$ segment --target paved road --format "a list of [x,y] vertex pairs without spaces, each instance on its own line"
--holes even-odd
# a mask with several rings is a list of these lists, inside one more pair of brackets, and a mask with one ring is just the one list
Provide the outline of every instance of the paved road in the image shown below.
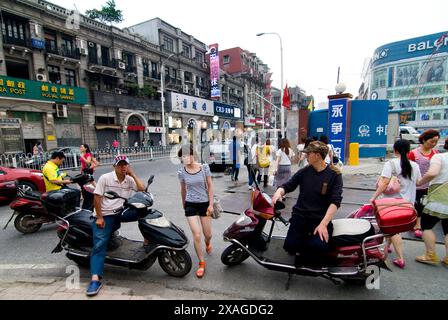
[[[207,299],[272,299],[448,299],[448,284],[447,269],[441,266],[432,267],[414,263],[413,258],[423,252],[423,243],[413,241],[405,241],[405,253],[408,264],[404,271],[393,267],[393,272],[382,272],[380,291],[344,285],[336,286],[327,280],[295,276],[292,281],[289,291],[284,290],[288,278],[286,274],[266,270],[250,259],[238,267],[228,268],[220,262],[220,254],[229,245],[222,240],[222,232],[235,220],[236,216],[231,214],[224,214],[221,219],[214,221],[214,252],[207,260],[207,272],[204,279],[198,280],[192,272],[184,278],[177,279],[167,276],[157,264],[146,272],[132,271],[115,267],[107,267],[105,277],[109,284],[131,287],[136,295],[149,295],[152,289],[157,290],[158,296],[170,299],[187,299],[200,297]],[[66,267],[72,264],[63,254],[52,255],[50,252],[57,242],[54,226],[45,226],[36,234],[25,236],[20,234],[11,226],[6,230],[0,230],[0,282],[18,279],[62,279],[66,277]],[[155,208],[165,213],[167,217],[186,231],[190,239],[189,229],[181,209],[176,165],[171,164],[169,160],[134,164],[135,172],[145,180],[152,174],[157,174],[151,190],[155,196]],[[223,174],[216,174],[214,178],[216,191],[221,195],[223,203],[236,203],[237,197],[244,198],[250,196],[245,185],[234,186]],[[344,202],[363,203],[368,199],[369,191],[346,189]],[[135,223],[124,224],[121,233],[135,239],[142,239]],[[346,176],[346,184],[355,188],[367,180],[354,176]],[[6,205],[0,208],[0,226],[4,225],[9,217],[10,211]],[[354,209],[356,205],[344,204],[341,209],[342,215]],[[81,269],[82,280],[86,282],[89,275],[88,269]],[[278,224],[274,233],[285,234],[286,228]],[[191,242],[188,250],[193,258],[194,266],[197,262]],[[438,254],[444,257],[444,248],[438,245]],[[109,168],[99,168],[97,175],[107,172]],[[243,171],[240,178],[244,181],[248,175]]]

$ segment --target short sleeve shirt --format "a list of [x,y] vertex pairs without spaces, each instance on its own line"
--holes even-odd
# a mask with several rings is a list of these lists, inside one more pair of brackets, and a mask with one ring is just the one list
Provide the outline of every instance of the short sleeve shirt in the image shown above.
[[210,169],[208,165],[202,165],[201,170],[194,174],[188,173],[184,166],[178,172],[178,178],[181,183],[185,183],[186,187],[186,197],[185,201],[193,203],[204,203],[209,202],[208,189],[206,182],[206,177],[211,177]]
[[436,164],[440,166],[440,172],[430,183],[430,185],[439,184],[443,184],[448,182],[448,153],[445,153],[441,154],[437,154],[432,157],[431,161],[431,165]]
[[57,180],[62,181],[64,176],[60,170],[58,166],[51,161],[48,161],[43,168],[42,172],[44,176],[44,180],[47,192],[59,190],[63,187],[62,186],[51,183],[50,181]]
[[[101,210],[103,216],[107,216],[116,214],[116,210],[121,208],[123,205],[123,199],[117,199],[111,200],[104,197],[105,192],[110,191],[114,191],[120,196],[126,199],[130,197],[136,192],[138,191],[137,185],[133,178],[127,175],[124,180],[120,183],[116,174],[114,170],[113,172],[102,175],[99,180],[95,189],[94,194],[102,196]],[[94,212],[94,216],[97,217],[96,212]]]
[[400,194],[390,195],[386,197],[393,198],[400,197],[414,204],[416,197],[416,186],[417,180],[421,179],[421,175],[419,167],[414,161],[410,161],[412,168],[412,172],[411,179],[404,178],[401,174],[402,172],[400,159],[396,158],[387,162],[384,166],[381,176],[389,179],[393,176],[397,176],[400,182]]
[[295,155],[291,148],[290,150],[289,148],[289,155],[288,155],[281,149],[280,148],[277,152],[276,156],[281,158],[280,159],[279,165],[291,165],[291,160]]

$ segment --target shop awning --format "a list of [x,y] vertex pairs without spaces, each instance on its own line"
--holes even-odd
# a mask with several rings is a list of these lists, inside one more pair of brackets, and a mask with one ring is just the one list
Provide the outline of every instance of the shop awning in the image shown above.
[[117,130],[121,130],[121,126],[117,125],[95,125],[95,128],[98,130],[103,130],[110,129]]
[[145,131],[146,127],[145,129],[145,126],[127,126],[127,131]]

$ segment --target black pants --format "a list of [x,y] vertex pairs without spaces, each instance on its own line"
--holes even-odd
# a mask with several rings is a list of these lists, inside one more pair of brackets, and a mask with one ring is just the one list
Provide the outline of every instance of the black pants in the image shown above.
[[[290,225],[284,245],[284,249],[290,253],[299,253],[305,257],[312,258],[322,254],[331,250],[331,245],[323,240],[321,240],[318,234],[314,235],[314,231],[322,220],[312,219],[306,219],[294,214],[290,220]],[[331,222],[326,229],[328,229],[329,239],[331,239],[333,232],[333,226]]]
[[423,213],[424,206],[422,205],[420,201],[421,201],[422,197],[428,194],[428,189],[423,189],[425,190],[417,190],[416,193],[415,209],[416,209],[418,216],[419,217],[421,217]]
[[232,174],[231,172],[232,177],[236,180],[238,180],[239,173],[240,169],[238,168],[237,167],[237,161],[233,161]]
[[437,217],[435,217],[425,213],[424,212],[421,218],[421,222],[422,230],[432,230],[436,224],[440,221],[441,221],[443,230],[445,237],[448,233],[448,219],[440,219]]

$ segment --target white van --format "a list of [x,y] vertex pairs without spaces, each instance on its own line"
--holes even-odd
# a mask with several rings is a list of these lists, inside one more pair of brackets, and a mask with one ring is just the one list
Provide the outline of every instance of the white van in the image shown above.
[[400,126],[400,138],[403,139],[409,140],[411,144],[418,144],[419,142],[420,133],[413,127],[411,126]]

